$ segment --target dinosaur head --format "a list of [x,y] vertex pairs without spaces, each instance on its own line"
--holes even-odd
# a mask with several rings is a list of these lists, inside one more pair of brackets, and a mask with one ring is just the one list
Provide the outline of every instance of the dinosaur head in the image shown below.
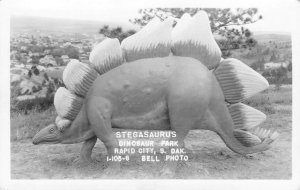
[[[65,123],[63,122],[56,121],[55,124],[51,124],[44,128],[36,134],[33,138],[33,144],[55,144],[59,143],[64,144],[70,144],[82,142],[94,136],[95,136],[94,132],[90,129],[85,112],[81,111],[78,115],[74,121]],[[63,121],[65,120],[60,120]]]
[[63,130],[59,128],[58,128],[56,124],[51,124],[44,128],[35,135],[32,140],[33,144],[37,145],[38,144],[55,144],[59,143],[64,144],[70,144],[82,142],[94,136],[94,132],[90,129],[88,125],[84,126],[77,125],[73,125]]
[[51,124],[44,128],[36,134],[33,138],[33,144],[56,144],[61,142],[63,137],[62,133],[57,127],[55,124]]

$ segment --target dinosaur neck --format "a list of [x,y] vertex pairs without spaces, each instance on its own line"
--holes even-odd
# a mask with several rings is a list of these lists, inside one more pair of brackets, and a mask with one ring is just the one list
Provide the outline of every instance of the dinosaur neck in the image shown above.
[[72,123],[71,128],[75,129],[82,128],[87,128],[88,126],[88,122],[86,112],[85,105],[83,105],[80,111],[75,119]]
[[90,129],[86,113],[85,105],[83,105],[80,111],[75,119],[72,123],[70,127],[65,132],[62,144],[66,144],[77,143],[84,141],[94,136],[94,134],[92,130]]

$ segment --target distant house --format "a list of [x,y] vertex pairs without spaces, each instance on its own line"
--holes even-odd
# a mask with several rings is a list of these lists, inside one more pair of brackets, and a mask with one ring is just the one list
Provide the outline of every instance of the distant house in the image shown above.
[[67,64],[70,60],[69,56],[67,55],[62,55],[61,57],[63,61],[64,64]]
[[69,42],[67,42],[65,43],[60,47],[67,47],[73,45]]
[[271,62],[267,63],[265,63],[264,66],[265,71],[267,69],[271,69],[276,68],[283,67],[287,68],[289,64],[290,63],[282,62],[277,63]]
[[56,66],[57,66],[57,64],[55,60],[52,55],[47,55],[43,58],[42,58],[39,60],[40,64],[48,67],[51,66],[49,67]]
[[35,67],[40,71],[45,71],[47,69],[45,67],[38,65]]
[[16,59],[11,59],[11,65],[17,65],[21,63]]
[[74,40],[70,42],[73,44],[82,44],[82,42],[78,40]]
[[41,53],[37,52],[33,52],[35,53],[32,53],[32,57],[37,57],[41,56]]
[[29,57],[33,57],[33,52],[31,51],[29,51],[28,54]]
[[19,48],[23,51],[26,51],[28,48],[25,46],[21,46],[21,48]]
[[86,54],[81,54],[79,58],[81,61],[85,60],[89,60],[89,56]]
[[44,55],[48,55],[52,52],[51,51],[50,49],[46,49],[45,51],[44,49]]
[[23,75],[27,75],[28,73],[28,69],[24,68],[24,65],[16,65],[15,67],[10,69],[10,73],[12,74]]
[[33,58],[28,58],[27,60],[27,64],[31,64],[33,60],[31,59]]
[[16,59],[18,52],[15,50],[14,50],[10,52],[10,58],[12,59]]
[[33,65],[31,64],[26,64],[24,67],[28,69],[31,69]]

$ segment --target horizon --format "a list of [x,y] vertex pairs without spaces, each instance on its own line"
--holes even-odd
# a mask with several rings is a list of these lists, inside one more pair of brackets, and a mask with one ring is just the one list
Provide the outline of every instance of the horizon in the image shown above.
[[[70,21],[71,22],[74,24],[74,22],[84,22],[84,21],[92,23],[98,23],[104,25],[108,24],[109,25],[115,27],[119,26],[126,29],[137,29],[140,27],[130,22],[118,21],[109,21],[93,20],[83,19],[85,20],[73,18],[56,18],[52,17],[34,16],[26,16],[16,15],[12,15],[10,19],[10,20],[19,19],[24,19],[28,20],[32,19],[45,20],[59,20],[62,22]],[[264,30],[252,30],[251,28],[251,32],[255,35],[273,34],[284,35],[291,35],[291,31],[276,31],[268,30],[270,31]],[[101,26],[101,25],[99,25],[99,29]]]

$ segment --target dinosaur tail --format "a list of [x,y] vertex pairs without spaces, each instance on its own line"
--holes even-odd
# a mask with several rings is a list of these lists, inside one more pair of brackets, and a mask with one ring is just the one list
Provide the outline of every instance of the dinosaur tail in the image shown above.
[[267,132],[266,130],[258,127],[257,129],[260,133],[255,133],[248,131],[238,129],[234,129],[233,131],[225,126],[224,127],[226,128],[220,128],[222,129],[217,131],[217,132],[223,140],[227,146],[229,148],[233,151],[235,152],[243,155],[250,154],[258,152],[261,152],[269,149],[272,142],[278,137],[278,133],[276,131],[271,134],[270,135],[270,131]]
[[[211,109],[210,108],[211,120],[211,126],[216,133],[220,136],[227,146],[229,148],[233,151],[237,153],[245,155],[254,153],[264,151],[269,149],[272,142],[278,137],[278,133],[276,131],[272,132],[259,127],[253,127],[253,121],[255,117],[249,116],[241,117],[237,126],[237,120],[232,120],[231,116],[234,112],[228,112],[228,107],[224,104],[223,104],[218,101],[214,101]],[[243,109],[248,106],[238,103],[239,104],[234,106],[239,106],[244,107]],[[237,127],[241,126],[241,123],[244,123],[247,127],[237,128]],[[261,122],[261,118],[257,120]],[[253,111],[252,108],[248,108]],[[252,128],[246,128],[251,126]]]
[[[217,68],[213,72],[223,92],[225,100],[229,105],[215,105],[215,107],[219,107],[214,117],[221,128],[216,130],[228,147],[234,151],[242,154],[246,154],[263,151],[268,149],[270,144],[280,135],[275,131],[267,130],[260,127],[259,126],[266,118],[265,114],[240,102],[266,89],[269,85],[266,79],[245,64],[238,60],[230,58],[223,60]],[[224,113],[228,113],[227,117],[219,119],[217,114],[224,115]],[[217,121],[223,121],[223,123],[219,122]]]

